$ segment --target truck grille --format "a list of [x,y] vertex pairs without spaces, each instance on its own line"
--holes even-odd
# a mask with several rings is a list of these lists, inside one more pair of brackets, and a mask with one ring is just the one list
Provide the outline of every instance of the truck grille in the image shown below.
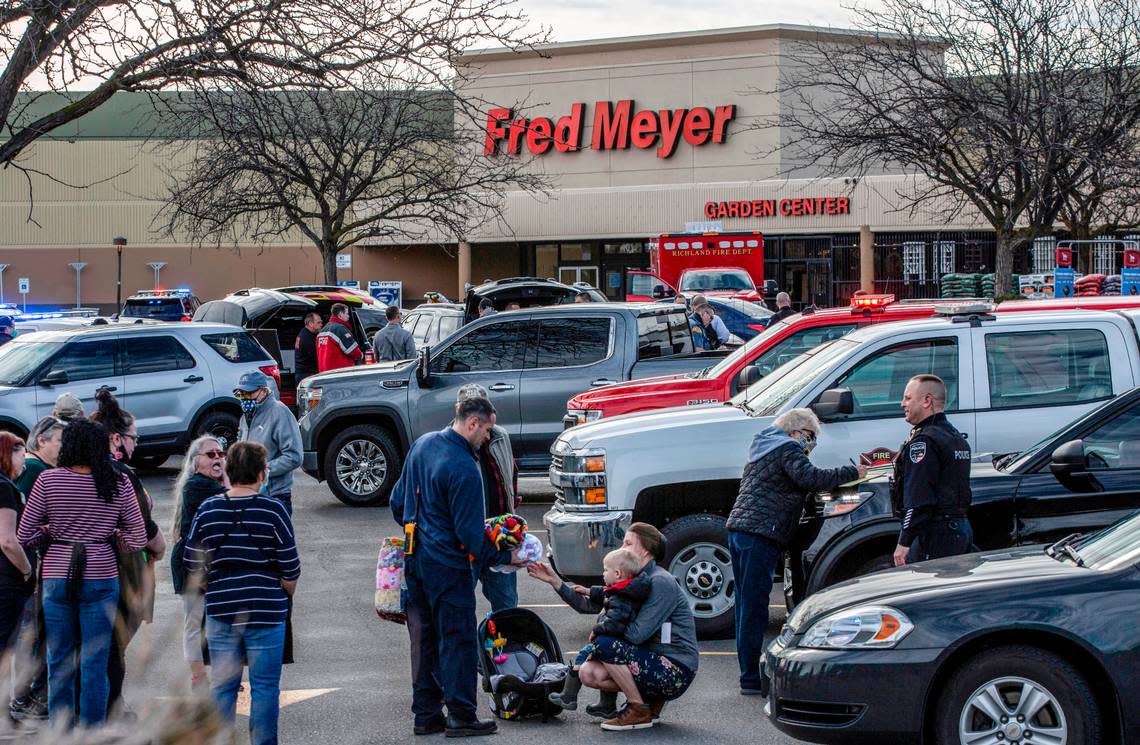
[[564,464],[564,459],[562,455],[552,454],[551,469],[558,471],[562,471]]

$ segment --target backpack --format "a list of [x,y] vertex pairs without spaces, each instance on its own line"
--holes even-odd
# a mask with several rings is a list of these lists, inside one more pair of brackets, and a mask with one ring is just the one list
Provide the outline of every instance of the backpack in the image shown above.
[[569,668],[564,664],[560,647],[552,629],[536,614],[528,609],[512,608],[490,614],[479,624],[480,666],[483,689],[492,695],[491,709],[495,716],[505,720],[541,715],[543,723],[563,710],[548,701],[548,695],[562,690]]

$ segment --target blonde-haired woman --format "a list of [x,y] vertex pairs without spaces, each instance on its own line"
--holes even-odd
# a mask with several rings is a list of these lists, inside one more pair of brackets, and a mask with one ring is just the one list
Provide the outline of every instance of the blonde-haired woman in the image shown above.
[[190,444],[174,487],[174,493],[179,495],[172,528],[174,543],[170,560],[174,590],[182,598],[184,621],[183,647],[184,657],[190,668],[192,690],[206,691],[208,681],[204,659],[202,637],[204,618],[204,601],[201,593],[186,585],[187,574],[184,562],[187,537],[194,518],[201,504],[211,497],[224,493],[227,488],[225,477],[225,453],[219,440],[211,436],[202,436]]

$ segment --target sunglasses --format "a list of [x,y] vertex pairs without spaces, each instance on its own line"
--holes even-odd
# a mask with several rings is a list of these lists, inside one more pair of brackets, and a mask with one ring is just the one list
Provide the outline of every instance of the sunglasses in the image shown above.
[[213,460],[223,459],[225,455],[224,451],[218,450],[211,450],[209,451],[203,451],[198,455],[207,457]]
[[239,389],[234,389],[234,396],[240,400],[252,399],[256,398],[258,391],[247,392]]

